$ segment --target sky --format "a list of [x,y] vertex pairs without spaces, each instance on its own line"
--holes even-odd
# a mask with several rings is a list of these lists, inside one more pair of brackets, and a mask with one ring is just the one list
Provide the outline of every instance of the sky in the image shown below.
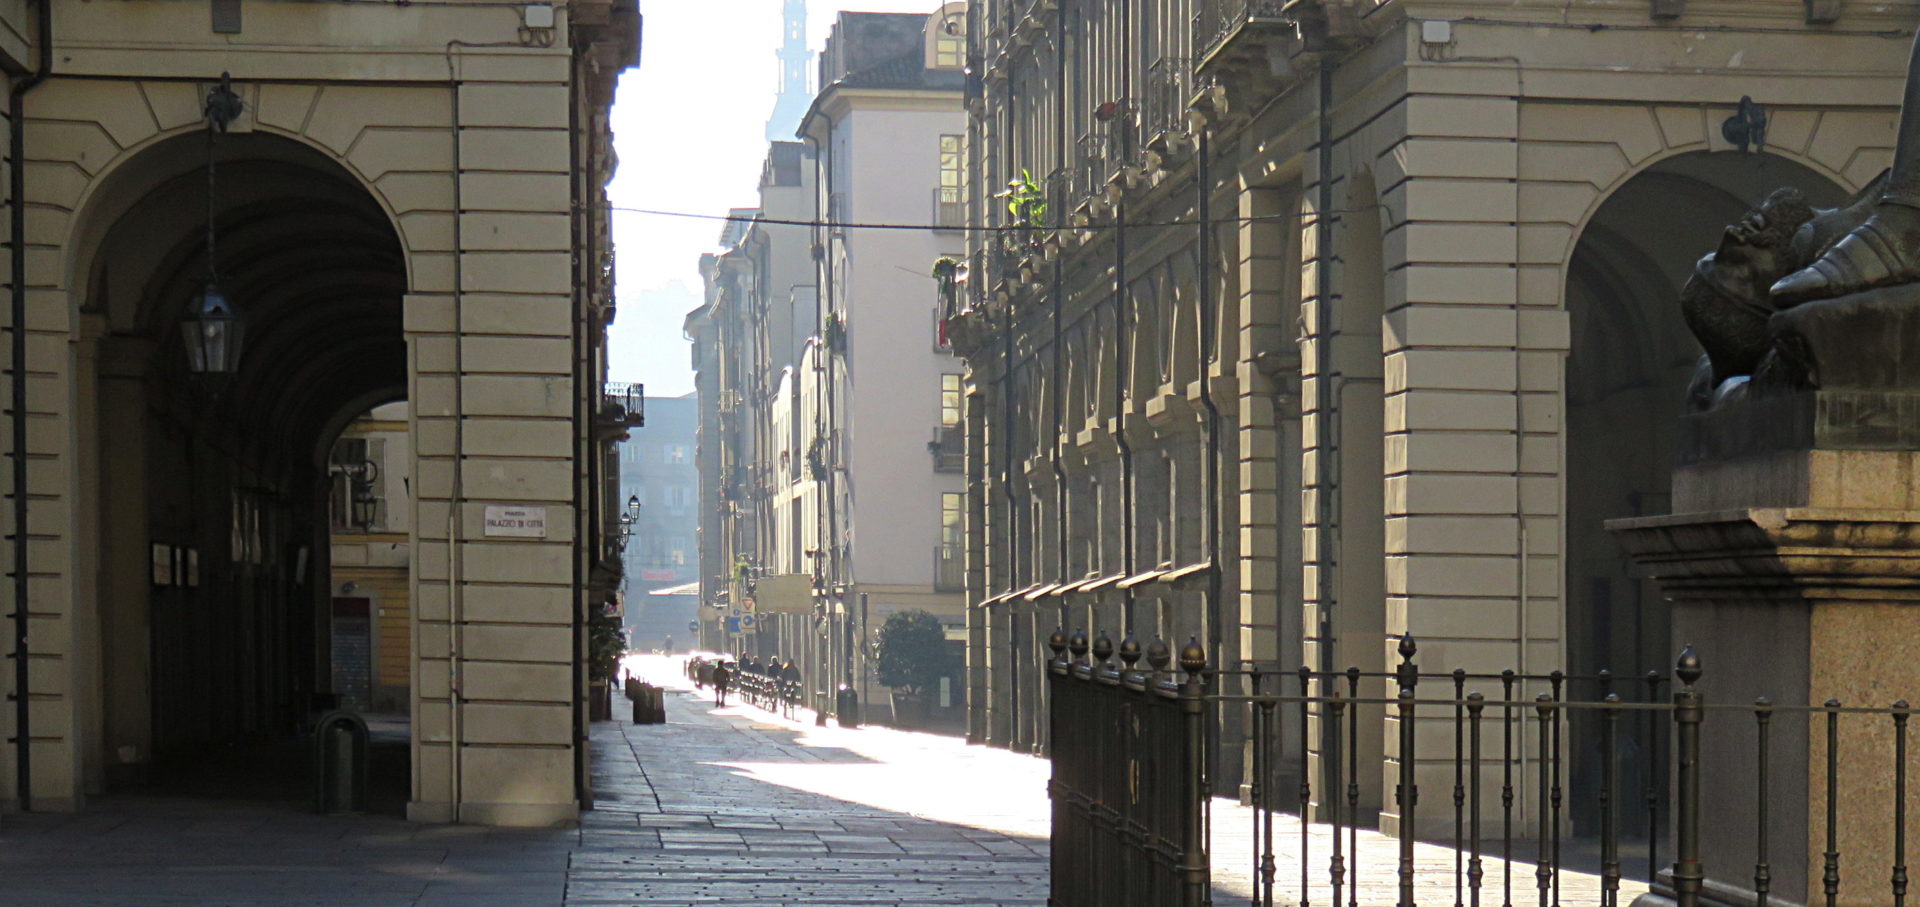
[[[645,0],[641,65],[621,76],[611,119],[619,167],[608,190],[614,207],[722,215],[731,207],[752,207],[766,147],[765,130],[778,88],[777,52],[781,31],[781,0]],[[614,212],[617,318],[610,330],[610,380],[644,382],[649,396],[678,396],[694,390],[689,351],[682,329],[685,314],[701,301],[698,256],[716,250],[721,221]],[[940,0],[809,0],[808,44],[817,53],[839,8],[876,12],[932,12]]]

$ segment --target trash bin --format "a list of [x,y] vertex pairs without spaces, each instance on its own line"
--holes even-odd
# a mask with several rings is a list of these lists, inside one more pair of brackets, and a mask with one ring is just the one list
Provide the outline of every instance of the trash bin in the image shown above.
[[354,713],[334,710],[321,717],[316,724],[314,733],[315,807],[319,813],[353,813],[365,811],[367,802],[367,748],[369,733],[364,720]]
[[836,710],[840,727],[857,728],[861,725],[860,706],[857,692],[849,685],[843,684],[838,687],[836,698]]

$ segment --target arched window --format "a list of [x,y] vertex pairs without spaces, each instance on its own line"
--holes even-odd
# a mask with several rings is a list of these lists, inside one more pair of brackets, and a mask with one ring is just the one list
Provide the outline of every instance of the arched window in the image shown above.
[[951,2],[945,4],[929,18],[926,34],[926,68],[939,70],[959,70],[965,66],[966,36],[966,4],[962,2]]

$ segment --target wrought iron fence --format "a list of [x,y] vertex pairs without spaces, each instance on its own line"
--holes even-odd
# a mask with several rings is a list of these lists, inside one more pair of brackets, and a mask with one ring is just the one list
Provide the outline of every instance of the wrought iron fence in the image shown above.
[[[1149,646],[1149,671],[1137,671],[1138,644],[1123,642],[1119,667],[1104,636],[1092,646],[1080,632],[1052,638],[1053,904],[1210,905],[1205,719],[1208,710],[1248,709],[1254,782],[1250,787],[1252,905],[1456,904],[1576,903],[1618,907],[1634,875],[1678,905],[1800,903],[1905,905],[1908,887],[1907,701],[1884,707],[1706,702],[1700,661],[1689,647],[1668,677],[1419,671],[1413,639],[1401,640],[1401,664],[1387,672],[1210,672],[1197,642],[1180,653],[1184,681],[1173,680],[1164,643]],[[1385,723],[1394,742],[1383,753],[1381,800],[1399,826],[1391,872],[1366,865],[1360,781],[1378,762],[1362,761],[1358,729],[1373,719]],[[1298,722],[1291,742],[1304,770],[1292,799],[1272,783],[1282,753],[1281,721]],[[1591,855],[1571,860],[1567,837],[1575,811],[1592,817]],[[1590,787],[1569,789],[1568,753],[1598,753]],[[1297,851],[1279,846],[1274,817],[1293,811],[1300,819]],[[1209,693],[1234,673],[1248,676],[1248,694]],[[1452,860],[1416,859],[1416,846],[1450,848]],[[1643,844],[1647,858],[1630,866],[1626,843]],[[1388,687],[1385,695],[1364,695],[1368,681]],[[1442,794],[1423,801],[1422,785]]]
[[1151,672],[1134,670],[1142,653],[1134,643],[1121,653],[1125,668],[1112,667],[1113,644],[1104,634],[1090,647],[1097,661],[1088,662],[1089,643],[1083,631],[1067,640],[1057,631],[1050,643],[1055,655],[1049,665],[1052,826],[1050,906],[1087,907],[1127,904],[1179,906],[1203,903],[1208,885],[1204,788],[1205,710],[1197,664],[1182,683],[1166,672],[1171,656],[1164,643],[1146,652]]

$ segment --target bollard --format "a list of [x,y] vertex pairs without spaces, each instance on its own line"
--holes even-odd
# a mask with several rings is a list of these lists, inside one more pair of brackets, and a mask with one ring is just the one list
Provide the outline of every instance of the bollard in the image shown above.
[[366,808],[366,775],[368,731],[364,720],[352,712],[336,711],[323,715],[314,728],[315,809],[321,814],[363,812]]
[[859,728],[861,723],[860,706],[857,692],[849,685],[843,684],[839,687],[836,699],[836,709],[839,725],[848,728]]

